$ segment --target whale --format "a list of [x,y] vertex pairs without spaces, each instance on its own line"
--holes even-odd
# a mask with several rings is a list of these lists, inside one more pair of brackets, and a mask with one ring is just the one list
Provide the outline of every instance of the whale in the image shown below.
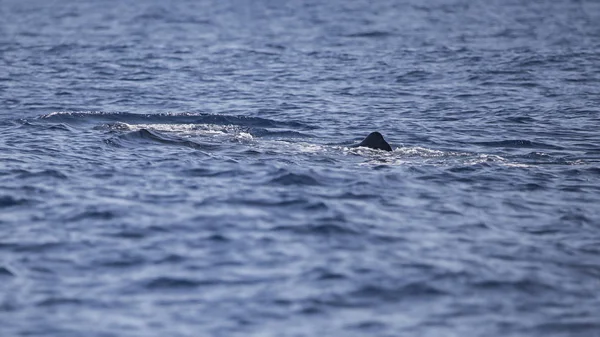
[[381,133],[377,132],[372,132],[359,144],[352,146],[355,147],[364,147],[381,150],[388,151],[392,151],[391,147],[384,138]]

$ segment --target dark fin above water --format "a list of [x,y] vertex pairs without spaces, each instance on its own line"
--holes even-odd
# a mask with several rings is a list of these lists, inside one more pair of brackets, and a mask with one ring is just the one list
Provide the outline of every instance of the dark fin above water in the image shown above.
[[372,132],[360,143],[356,146],[361,147],[367,147],[369,148],[383,150],[388,151],[392,151],[392,149],[390,145],[386,142],[382,135],[378,132]]

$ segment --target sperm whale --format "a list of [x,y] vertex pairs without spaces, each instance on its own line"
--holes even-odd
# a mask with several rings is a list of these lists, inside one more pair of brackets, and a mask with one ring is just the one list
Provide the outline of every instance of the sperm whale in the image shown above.
[[360,143],[354,146],[357,147],[367,147],[369,148],[383,150],[388,151],[392,151],[392,149],[390,145],[385,140],[381,134],[382,133],[376,132],[372,132]]

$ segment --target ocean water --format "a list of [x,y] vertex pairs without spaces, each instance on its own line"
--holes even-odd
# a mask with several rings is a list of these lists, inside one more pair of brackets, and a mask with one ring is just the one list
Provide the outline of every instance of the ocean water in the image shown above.
[[[133,1],[1,0],[0,5],[0,336],[600,336],[600,1],[436,0],[383,0]],[[394,148],[392,152],[350,147],[374,130],[382,133]]]

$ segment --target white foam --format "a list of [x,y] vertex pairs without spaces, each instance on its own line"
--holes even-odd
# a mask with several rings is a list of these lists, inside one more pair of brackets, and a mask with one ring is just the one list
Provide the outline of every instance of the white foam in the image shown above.
[[162,132],[172,132],[177,133],[181,136],[190,136],[221,135],[232,134],[236,137],[242,134],[246,134],[241,138],[252,139],[251,135],[245,132],[242,132],[238,126],[230,125],[199,124],[198,124],[127,124],[131,130],[147,129]]

